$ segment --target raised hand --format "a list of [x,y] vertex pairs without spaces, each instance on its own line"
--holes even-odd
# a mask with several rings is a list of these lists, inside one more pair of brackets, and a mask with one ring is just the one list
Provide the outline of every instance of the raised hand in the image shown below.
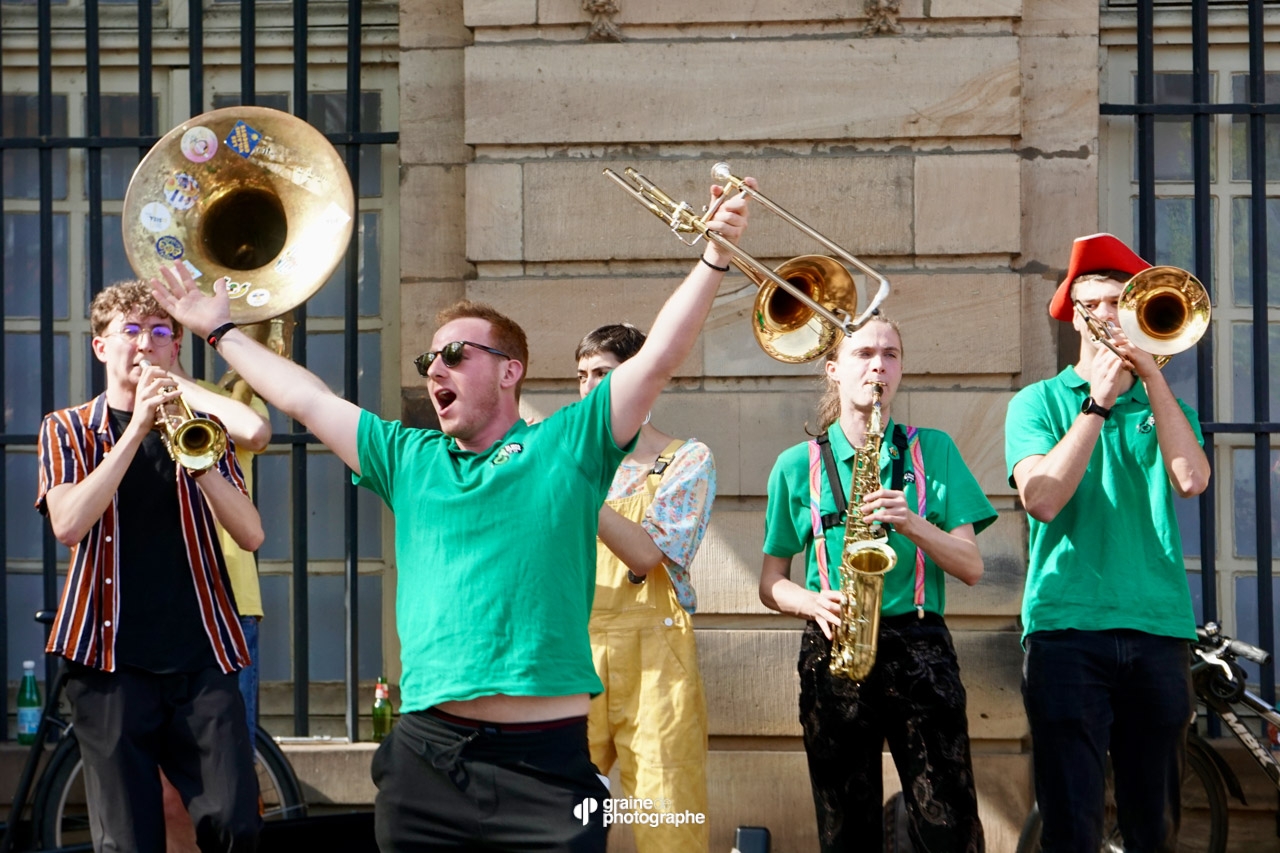
[[202,338],[207,337],[209,333],[230,320],[230,306],[226,288],[227,280],[224,276],[214,281],[213,296],[204,295],[185,265],[175,263],[161,268],[162,278],[152,278],[150,284],[157,301],[169,315]]
[[180,391],[176,386],[172,377],[162,368],[143,360],[140,377],[135,389],[135,403],[130,425],[136,422],[143,431],[150,430],[157,419],[157,411],[164,405],[180,396]]

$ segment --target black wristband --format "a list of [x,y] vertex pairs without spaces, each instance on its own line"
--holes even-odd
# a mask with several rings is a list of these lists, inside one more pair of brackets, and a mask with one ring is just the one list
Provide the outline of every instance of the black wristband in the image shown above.
[[705,257],[701,257],[700,260],[709,267],[716,271],[725,272],[729,271],[731,265],[727,265],[723,267],[717,266],[708,261]]
[[626,575],[629,582],[637,585],[642,584],[646,581],[646,577],[635,575],[633,571],[628,568]]
[[215,329],[206,338],[208,345],[216,349],[218,343],[225,334],[238,326],[233,322],[228,322],[221,325]]

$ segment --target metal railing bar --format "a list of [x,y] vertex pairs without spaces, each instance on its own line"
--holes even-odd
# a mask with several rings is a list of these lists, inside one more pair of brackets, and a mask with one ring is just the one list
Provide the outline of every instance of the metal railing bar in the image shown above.
[[[346,727],[349,740],[354,743],[359,739],[359,672],[358,502],[355,486],[348,477],[344,485],[345,558],[346,654]],[[354,135],[361,130],[361,0],[348,0],[348,37],[346,109],[346,131]],[[360,145],[346,144],[344,154],[355,197],[353,236],[346,253],[345,316],[359,317],[359,229]],[[359,405],[358,382],[358,330],[355,323],[347,323],[344,329],[344,383],[347,400]]]
[[[1250,213],[1252,300],[1253,403],[1255,420],[1262,421],[1270,416],[1270,366],[1268,308],[1268,271],[1266,143],[1266,119],[1254,112],[1249,118],[1249,155],[1251,186]],[[1274,655],[1271,522],[1272,515],[1270,447],[1266,435],[1256,434],[1254,451],[1256,530],[1257,599],[1259,646]],[[1265,99],[1265,72],[1262,3],[1252,1],[1249,5],[1249,55],[1248,96],[1253,103]],[[1275,703],[1275,667],[1261,667],[1260,692],[1269,703]]]

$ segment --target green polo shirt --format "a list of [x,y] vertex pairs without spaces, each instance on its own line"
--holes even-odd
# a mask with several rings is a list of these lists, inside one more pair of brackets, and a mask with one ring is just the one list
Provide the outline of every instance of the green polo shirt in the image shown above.
[[503,438],[482,453],[467,452],[441,431],[412,428],[362,412],[358,429],[358,456],[362,474],[352,480],[379,495],[395,514],[397,571],[396,622],[402,650],[402,712],[491,695],[550,696],[600,692],[602,687],[593,667],[588,628],[595,583],[597,519],[615,471],[627,452],[613,441],[610,414],[610,385],[608,377],[588,396],[534,425],[518,420]]
[[[786,559],[804,551],[806,564],[806,587],[813,592],[822,590],[813,532],[809,475],[810,441],[789,448],[779,456],[770,475],[765,520],[764,553]],[[945,532],[970,523],[978,533],[993,522],[997,514],[965,463],[951,438],[945,432],[921,428],[918,433],[927,483],[926,519]],[[894,568],[885,575],[881,612],[885,617],[914,612],[916,545],[894,530],[887,539],[898,556]],[[945,573],[926,555],[925,568],[925,610],[942,615],[945,609]],[[847,499],[854,449],[836,421],[826,431],[843,481],[841,487]],[[825,532],[831,588],[839,588],[839,567],[844,537],[844,525],[836,525]],[[881,483],[888,487],[892,481],[892,465],[897,451],[892,442],[895,423],[889,420],[880,452]],[[824,466],[820,478],[820,512],[824,515],[837,511]],[[912,476],[905,476],[903,492],[912,511],[918,507],[918,485]],[[914,467],[908,457],[903,473],[911,475]]]
[[[1029,517],[1029,565],[1022,609],[1025,636],[1036,631],[1068,629],[1091,630],[1132,629],[1158,635],[1195,639],[1195,625],[1172,489],[1159,446],[1155,420],[1143,382],[1137,380],[1131,389],[1117,398],[1110,418],[1105,421],[1080,485],[1053,521],[1047,524]],[[1070,365],[1055,377],[1024,388],[1009,403],[1005,428],[1007,468],[1012,486],[1014,466],[1027,457],[1048,454],[1068,432],[1089,393],[1089,385]],[[1199,442],[1203,443],[1196,411],[1178,401]]]

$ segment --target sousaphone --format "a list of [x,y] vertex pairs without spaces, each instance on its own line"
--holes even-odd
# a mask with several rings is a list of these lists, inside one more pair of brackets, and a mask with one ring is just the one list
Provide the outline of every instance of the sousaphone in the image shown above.
[[354,192],[343,160],[320,132],[301,119],[274,109],[244,106],[221,109],[199,115],[170,130],[138,165],[126,192],[122,216],[125,249],[132,269],[143,281],[159,276],[163,264],[184,263],[203,290],[211,293],[213,282],[224,275],[230,278],[231,318],[239,324],[252,324],[279,316],[301,304],[322,286],[345,254],[353,229]]

